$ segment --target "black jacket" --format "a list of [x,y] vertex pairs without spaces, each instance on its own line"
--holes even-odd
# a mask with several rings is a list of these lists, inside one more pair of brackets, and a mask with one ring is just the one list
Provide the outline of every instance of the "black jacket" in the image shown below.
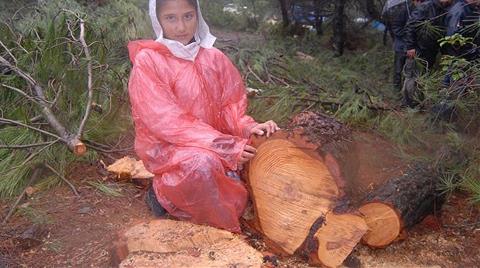
[[405,41],[407,50],[414,49],[433,52],[434,51],[438,51],[439,46],[438,43],[438,39],[442,38],[445,34],[445,19],[448,9],[442,6],[438,0],[429,0],[417,6],[417,8],[413,11],[405,29]]
[[394,50],[397,52],[402,52],[406,51],[405,34],[405,27],[415,7],[410,0],[392,7],[383,15],[387,28],[391,33],[392,37],[394,41]]

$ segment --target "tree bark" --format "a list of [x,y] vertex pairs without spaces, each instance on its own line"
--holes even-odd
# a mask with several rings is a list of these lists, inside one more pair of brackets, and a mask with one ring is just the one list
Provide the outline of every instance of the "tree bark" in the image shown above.
[[288,14],[289,2],[289,0],[279,0],[282,15],[283,27],[285,28],[289,26],[290,22]]
[[333,31],[333,43],[335,54],[335,56],[339,56],[343,55],[344,50],[345,36],[345,5],[347,1],[348,0],[337,0],[335,4],[334,18]]
[[379,20],[381,16],[381,15],[375,4],[375,1],[373,0],[365,0],[365,5],[368,16],[372,19]]
[[323,15],[322,17],[320,13],[321,11],[321,1],[317,0],[316,2],[315,0],[315,10],[316,16],[315,27],[318,36],[321,36],[323,33],[322,24],[323,26]]
[[422,165],[416,164],[409,169],[402,175],[392,179],[366,197],[364,204],[358,210],[363,214],[369,228],[368,233],[363,237],[362,241],[366,244],[373,247],[385,247],[394,241],[399,235],[404,228],[409,228],[422,220],[426,216],[434,213],[439,210],[444,201],[444,196],[439,192],[438,187],[440,183],[439,177],[429,168]]

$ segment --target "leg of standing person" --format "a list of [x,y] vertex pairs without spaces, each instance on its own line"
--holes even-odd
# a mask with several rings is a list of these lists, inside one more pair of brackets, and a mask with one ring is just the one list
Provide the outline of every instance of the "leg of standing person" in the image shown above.
[[404,51],[395,51],[394,60],[394,74],[393,81],[394,89],[400,92],[402,88],[402,74],[406,59],[406,55]]

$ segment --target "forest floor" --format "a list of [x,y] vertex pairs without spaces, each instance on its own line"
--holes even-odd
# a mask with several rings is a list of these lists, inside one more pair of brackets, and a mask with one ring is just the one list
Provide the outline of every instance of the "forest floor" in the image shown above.
[[[75,196],[66,185],[34,193],[24,200],[6,225],[0,227],[0,267],[111,267],[111,250],[118,233],[138,222],[153,219],[143,200],[145,191],[142,187],[126,182],[117,182],[106,172],[102,163],[98,160],[97,162],[77,164],[71,168],[67,178],[75,185],[80,192],[80,196]],[[400,240],[384,249],[372,249],[360,244],[345,264],[346,267],[480,267],[480,208],[469,203],[467,194],[460,192],[454,192],[443,206],[438,215],[432,216],[415,226]],[[277,263],[266,263],[267,267],[309,267],[303,260],[295,258],[279,258]],[[241,39],[253,37],[239,33],[217,32],[219,43],[234,43]],[[0,201],[0,215],[6,215],[11,206],[11,202]],[[262,242],[253,238],[248,240],[257,249]],[[257,41],[261,41],[262,37],[257,37]]]
[[[63,186],[40,192],[34,193],[24,201],[6,226],[0,228],[0,267],[110,267],[112,248],[118,233],[137,223],[152,218],[143,200],[145,190],[132,183],[114,181],[114,176],[108,175],[100,162],[80,164],[71,168],[68,178],[79,190],[81,196],[75,196],[68,187]],[[409,231],[402,239],[384,249],[371,249],[363,245],[359,245],[345,264],[346,267],[478,267],[480,260],[479,248],[480,242],[480,208],[470,205],[467,194],[457,192],[450,197],[438,215],[429,217]],[[279,267],[310,267],[300,258],[279,258],[275,264]],[[255,248],[268,251],[261,240],[253,237],[247,241]],[[4,216],[11,205],[4,202],[0,204],[0,211]],[[98,181],[103,187],[92,185],[91,181]]]

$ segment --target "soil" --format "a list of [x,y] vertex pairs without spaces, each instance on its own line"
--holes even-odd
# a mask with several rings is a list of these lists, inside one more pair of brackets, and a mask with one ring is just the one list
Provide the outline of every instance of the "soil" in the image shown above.
[[[102,164],[97,162],[89,164],[82,164],[72,167],[68,178],[79,190],[80,196],[75,196],[68,187],[62,186],[34,193],[23,201],[6,226],[0,228],[0,267],[112,267],[111,260],[112,247],[118,233],[138,222],[153,218],[144,203],[144,188],[129,182],[117,182],[113,177],[106,174]],[[431,216],[403,235],[403,239],[384,249],[372,249],[360,244],[345,263],[345,267],[478,267],[480,263],[480,208],[469,203],[467,194],[459,192],[452,195],[442,209],[439,215]],[[246,231],[248,243],[264,253],[267,266],[290,267],[309,267],[302,259],[273,256],[260,237]],[[99,181],[120,193],[118,197],[107,194],[90,184],[93,181]],[[1,215],[6,215],[11,203],[2,202],[0,206]]]

